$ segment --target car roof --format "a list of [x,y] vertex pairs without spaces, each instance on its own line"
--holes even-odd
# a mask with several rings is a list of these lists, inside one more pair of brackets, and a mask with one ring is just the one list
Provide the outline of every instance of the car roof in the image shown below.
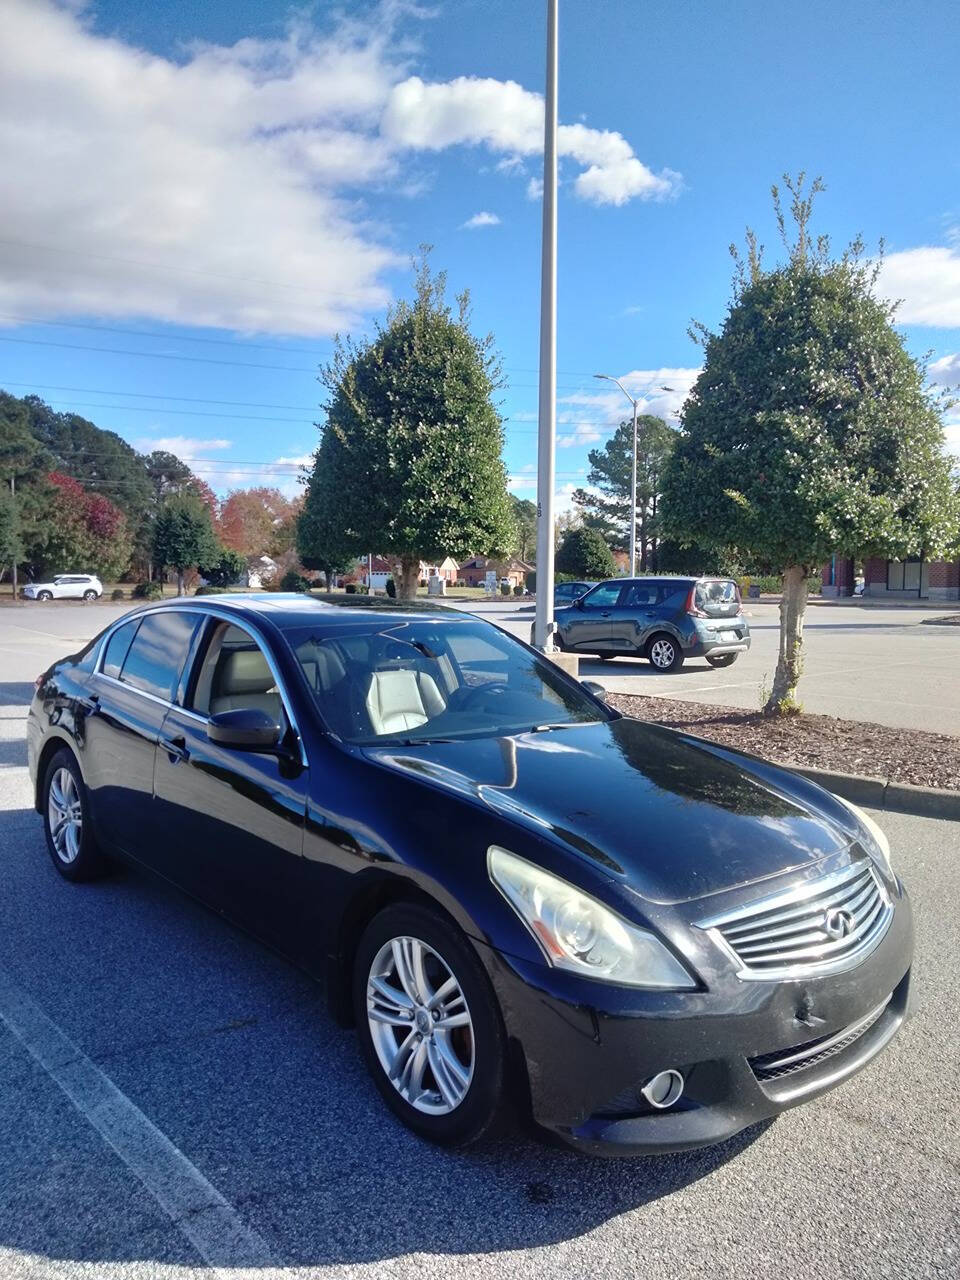
[[357,621],[373,613],[381,613],[400,618],[406,615],[422,619],[432,617],[440,620],[465,617],[462,611],[424,601],[397,601],[388,597],[327,595],[320,598],[300,593],[251,592],[247,593],[227,593],[208,596],[181,597],[152,603],[146,611],[154,611],[160,608],[200,608],[223,609],[240,617],[260,618],[271,623],[281,630],[314,624],[322,619],[329,621],[341,618],[345,621]]

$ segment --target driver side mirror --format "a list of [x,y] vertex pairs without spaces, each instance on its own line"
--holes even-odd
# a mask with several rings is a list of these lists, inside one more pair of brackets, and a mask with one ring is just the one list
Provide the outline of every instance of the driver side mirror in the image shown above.
[[256,708],[239,708],[219,713],[210,717],[207,724],[207,735],[209,740],[223,746],[252,751],[271,751],[279,746],[282,732],[281,727],[263,710]]
[[588,692],[602,702],[606,702],[607,696],[607,691],[604,686],[593,680],[584,680],[580,683]]
[[582,596],[577,598],[574,602],[574,607],[581,610],[585,607],[584,602],[585,597]]

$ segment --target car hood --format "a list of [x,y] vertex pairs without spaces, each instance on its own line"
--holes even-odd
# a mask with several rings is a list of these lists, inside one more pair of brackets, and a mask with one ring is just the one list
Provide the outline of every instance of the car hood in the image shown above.
[[850,847],[851,838],[831,798],[800,777],[714,744],[626,717],[616,720],[496,738],[365,748],[364,755],[389,768],[473,799],[540,836],[545,835],[653,902],[672,903],[692,900],[807,865]]

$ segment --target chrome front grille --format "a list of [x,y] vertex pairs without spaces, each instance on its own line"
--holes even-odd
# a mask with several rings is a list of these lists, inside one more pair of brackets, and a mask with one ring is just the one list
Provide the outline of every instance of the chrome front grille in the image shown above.
[[870,860],[860,860],[797,887],[759,900],[737,910],[699,923],[737,964],[740,978],[771,979],[830,972],[850,967],[861,961],[883,936],[892,916],[892,904]]

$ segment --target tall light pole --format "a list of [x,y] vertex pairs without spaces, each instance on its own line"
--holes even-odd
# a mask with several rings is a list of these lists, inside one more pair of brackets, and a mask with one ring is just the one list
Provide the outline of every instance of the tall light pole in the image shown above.
[[543,652],[554,650],[552,635],[554,624],[554,516],[556,409],[557,257],[557,142],[558,0],[547,0],[547,39],[544,141],[539,389],[538,478],[537,496],[538,514],[534,644]]
[[630,395],[620,380],[610,375],[600,374],[595,374],[595,379],[608,380],[616,384],[631,403],[633,408],[632,459],[630,543],[629,549],[630,565],[630,577],[636,577],[636,545],[637,507],[636,497],[637,487],[638,418],[638,400]]

